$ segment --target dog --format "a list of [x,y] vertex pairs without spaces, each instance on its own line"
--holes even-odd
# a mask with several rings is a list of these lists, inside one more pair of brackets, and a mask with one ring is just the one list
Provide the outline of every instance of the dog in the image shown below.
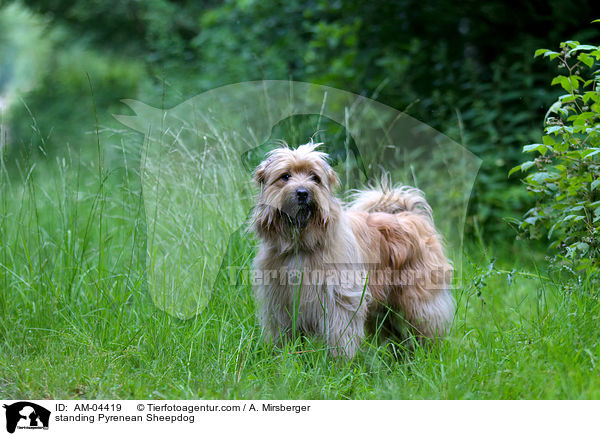
[[319,150],[320,143],[310,142],[293,149],[285,145],[270,152],[253,173],[259,190],[249,224],[260,241],[254,264],[254,290],[258,307],[258,318],[267,340],[277,342],[290,337],[293,332],[323,337],[332,356],[354,357],[367,332],[374,332],[384,319],[386,336],[410,329],[420,341],[445,337],[454,315],[454,301],[450,291],[453,267],[445,255],[441,237],[434,225],[431,209],[420,190],[406,186],[394,187],[384,179],[378,186],[356,192],[352,201],[345,205],[333,194],[340,180],[328,162],[327,154]]

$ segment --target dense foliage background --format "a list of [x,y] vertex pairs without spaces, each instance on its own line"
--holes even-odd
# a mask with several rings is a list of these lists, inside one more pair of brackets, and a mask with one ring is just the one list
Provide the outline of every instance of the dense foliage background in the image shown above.
[[532,1],[516,4],[502,1],[464,2],[402,0],[391,2],[332,1],[316,0],[301,2],[236,0],[200,2],[156,0],[144,1],[28,0],[5,6],[1,14],[2,66],[0,94],[13,95],[10,138],[14,151],[42,143],[45,151],[84,141],[81,135],[94,130],[96,112],[102,125],[111,125],[110,113],[121,111],[119,98],[138,98],[151,104],[171,106],[194,94],[225,84],[258,79],[291,79],[328,85],[372,97],[413,116],[457,140],[484,160],[470,208],[468,234],[480,233],[487,240],[506,241],[516,235],[506,222],[506,217],[518,217],[531,207],[531,201],[517,176],[507,178],[508,170],[519,162],[522,145],[538,141],[543,131],[543,115],[560,92],[548,86],[554,74],[552,66],[532,56],[538,47],[554,48],[564,39],[590,41],[600,37],[600,26],[591,24],[595,11],[593,1]]

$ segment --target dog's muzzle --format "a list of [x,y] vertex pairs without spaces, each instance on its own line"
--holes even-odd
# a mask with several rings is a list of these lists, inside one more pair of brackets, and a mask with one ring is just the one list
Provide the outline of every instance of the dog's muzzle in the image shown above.
[[290,222],[294,227],[301,228],[305,227],[313,216],[314,214],[314,206],[313,196],[310,190],[304,187],[300,187],[294,190],[282,206],[281,211],[289,218]]
[[297,202],[299,206],[306,205],[308,205],[311,201],[311,195],[309,190],[305,188],[298,188],[295,192]]

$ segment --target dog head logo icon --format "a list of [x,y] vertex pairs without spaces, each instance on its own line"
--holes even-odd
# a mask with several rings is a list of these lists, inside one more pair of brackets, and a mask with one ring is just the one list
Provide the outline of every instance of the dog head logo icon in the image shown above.
[[6,428],[9,433],[14,433],[17,428],[32,429],[40,428],[41,429],[47,429],[49,425],[49,420],[51,412],[45,408],[34,403],[22,401],[3,406],[6,410]]

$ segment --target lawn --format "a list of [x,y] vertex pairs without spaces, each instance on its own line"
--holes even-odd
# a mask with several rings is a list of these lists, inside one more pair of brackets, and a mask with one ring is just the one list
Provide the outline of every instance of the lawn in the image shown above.
[[229,274],[227,266],[248,266],[253,254],[254,239],[243,231],[233,234],[225,259],[214,258],[222,266],[205,308],[196,316],[183,320],[158,308],[149,292],[146,277],[146,229],[139,183],[128,166],[110,169],[113,155],[100,153],[101,159],[83,159],[66,150],[62,157],[35,164],[25,159],[20,167],[0,168],[0,398],[171,399],[573,399],[600,398],[600,380],[597,362],[600,354],[599,305],[595,290],[588,287],[567,288],[545,271],[543,258],[532,255],[530,243],[520,242],[497,248],[481,243],[468,245],[461,260],[457,258],[456,317],[448,338],[440,344],[398,354],[396,345],[368,339],[355,359],[349,362],[329,358],[320,342],[305,338],[279,347],[263,343],[256,319],[252,288],[242,275]]

